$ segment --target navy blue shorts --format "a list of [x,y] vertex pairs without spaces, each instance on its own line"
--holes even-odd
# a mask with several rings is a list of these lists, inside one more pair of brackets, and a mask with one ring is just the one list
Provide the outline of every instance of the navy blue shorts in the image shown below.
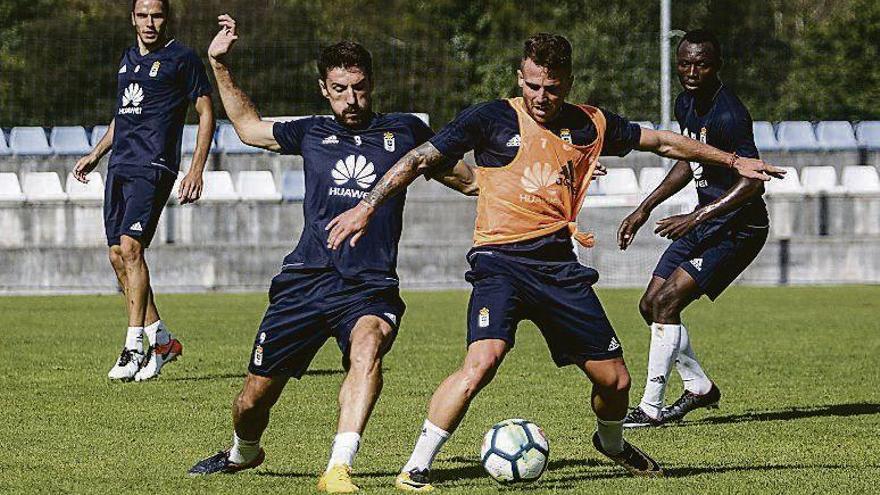
[[291,376],[298,379],[302,377],[315,355],[330,337],[335,337],[343,356],[343,368],[348,368],[348,355],[351,333],[359,318],[368,315],[377,316],[390,324],[395,334],[405,311],[405,305],[400,297],[398,287],[362,281],[345,280],[335,269],[285,270],[273,278],[269,292],[269,305],[256,336],[249,363],[249,372],[261,376]]
[[168,200],[176,178],[172,173],[151,167],[113,167],[108,170],[106,181],[104,211],[105,230],[108,246],[120,245],[122,234],[138,239],[145,248],[149,246],[154,236],[162,212]]
[[765,244],[769,232],[769,227],[737,226],[729,226],[708,234],[699,227],[673,242],[666,250],[660,259],[652,275],[667,280],[679,266],[693,277],[702,292],[714,301],[742,272],[754,260]]
[[619,341],[592,286],[598,279],[598,272],[573,260],[551,262],[511,256],[477,248],[468,256],[471,267],[465,277],[473,286],[468,311],[468,344],[485,339],[502,339],[513,348],[518,322],[528,319],[535,323],[544,336],[556,366],[582,364],[588,360],[604,360],[622,356],[623,352]]

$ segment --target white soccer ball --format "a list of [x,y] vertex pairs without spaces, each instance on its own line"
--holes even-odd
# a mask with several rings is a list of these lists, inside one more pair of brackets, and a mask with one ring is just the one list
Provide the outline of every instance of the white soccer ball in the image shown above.
[[549,443],[542,429],[536,424],[524,419],[509,419],[496,424],[485,434],[481,449],[481,459],[483,467],[492,478],[501,483],[529,482],[537,480],[544,471],[548,463],[549,451]]

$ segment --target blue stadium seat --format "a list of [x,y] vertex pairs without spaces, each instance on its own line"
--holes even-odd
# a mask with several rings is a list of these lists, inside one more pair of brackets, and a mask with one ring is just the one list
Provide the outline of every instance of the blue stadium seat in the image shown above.
[[13,152],[8,147],[5,134],[1,128],[0,131],[0,155],[9,155]]
[[305,181],[304,172],[301,170],[288,170],[283,173],[281,188],[282,200],[286,202],[295,202],[302,201],[305,196]]
[[861,147],[871,150],[880,150],[880,121],[863,121],[856,125],[856,133],[857,141]]
[[753,131],[755,143],[759,151],[780,151],[782,148],[775,135],[772,123],[765,121],[755,121],[753,124]]
[[41,127],[14,127],[10,134],[10,147],[14,155],[50,155],[53,153],[49,145],[44,129]]
[[54,152],[59,155],[82,155],[88,153],[91,149],[85,129],[80,126],[70,126],[66,127],[54,127],[51,132],[50,137],[50,144]]
[[785,121],[779,123],[777,129],[777,137],[780,144],[784,149],[792,151],[819,151],[822,149],[815,135],[812,124],[807,121]]
[[[183,154],[193,154],[195,150],[198,131],[198,125],[186,125],[183,130],[182,143],[181,149]],[[216,140],[212,138],[210,151],[213,151],[216,147]]]
[[219,151],[229,154],[251,154],[262,153],[261,149],[244,144],[240,139],[232,125],[228,124],[221,124],[218,131],[217,142]]
[[110,126],[107,125],[97,125],[92,128],[91,137],[91,145],[94,146],[100,141],[107,132]]
[[816,127],[816,133],[820,146],[829,150],[835,150],[854,151],[858,149],[858,146],[853,129],[850,123],[846,121],[824,121],[818,123]]

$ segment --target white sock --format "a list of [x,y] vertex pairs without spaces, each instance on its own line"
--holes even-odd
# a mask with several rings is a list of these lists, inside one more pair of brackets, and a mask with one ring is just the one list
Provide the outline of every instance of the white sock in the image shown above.
[[125,349],[134,350],[139,353],[143,353],[143,341],[144,327],[128,327],[125,345]]
[[161,319],[150,325],[144,327],[144,331],[148,338],[151,345],[155,346],[167,344],[170,340],[170,334],[167,330]]
[[419,437],[410,458],[402,470],[402,472],[408,472],[415,469],[420,470],[425,470],[430,469],[432,463],[442,446],[449,437],[450,433],[438,427],[426,419]]
[[229,460],[234,463],[239,464],[245,464],[251,462],[258,456],[260,449],[259,440],[250,441],[239,438],[235,432],[233,438],[233,445],[230,450],[229,455]]
[[354,459],[358,451],[360,444],[361,435],[355,432],[345,432],[341,433],[337,433],[332,444],[331,455],[327,467],[328,471],[332,466],[341,464],[349,467],[353,465]]
[[609,453],[616,454],[623,452],[624,447],[623,432],[623,420],[613,421],[608,421],[597,418],[597,430],[599,438],[603,448]]
[[677,370],[683,381],[684,388],[694,394],[699,395],[703,395],[711,391],[712,383],[702,368],[696,357],[690,342],[688,331],[684,325],[682,325],[678,357],[676,363]]
[[681,335],[681,324],[665,324],[653,323],[651,327],[651,337],[648,366],[648,377],[643,396],[639,406],[646,414],[655,419],[659,417],[664,400],[665,391],[671,369],[677,357]]

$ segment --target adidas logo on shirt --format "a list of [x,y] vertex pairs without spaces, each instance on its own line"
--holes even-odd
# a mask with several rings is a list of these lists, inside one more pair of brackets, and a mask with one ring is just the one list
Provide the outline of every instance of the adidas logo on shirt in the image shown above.
[[133,231],[142,232],[143,230],[143,228],[140,222],[137,222],[131,226],[129,230]]
[[128,66],[124,65],[119,69],[118,74],[125,74],[127,71],[127,67]]
[[690,261],[690,263],[699,271],[701,271],[703,259],[701,258],[696,258]]
[[507,141],[506,146],[507,147],[520,147],[521,145],[521,138],[519,134],[515,134],[511,139]]
[[335,135],[330,135],[322,140],[321,144],[323,145],[327,145],[338,144],[339,140],[337,136]]

